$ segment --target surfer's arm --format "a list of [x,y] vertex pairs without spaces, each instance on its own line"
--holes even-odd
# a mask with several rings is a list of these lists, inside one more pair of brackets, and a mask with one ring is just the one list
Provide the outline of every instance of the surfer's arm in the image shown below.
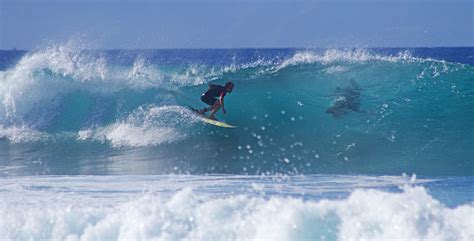
[[225,115],[226,112],[224,106],[224,94],[222,93],[219,99],[221,107],[222,107],[222,110]]

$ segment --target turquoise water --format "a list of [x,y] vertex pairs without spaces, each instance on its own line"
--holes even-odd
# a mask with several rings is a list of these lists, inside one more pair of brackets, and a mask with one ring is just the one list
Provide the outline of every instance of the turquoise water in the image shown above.
[[[17,167],[15,174],[168,174],[172,173],[285,174],[380,174],[421,173],[425,175],[472,175],[474,103],[474,68],[469,63],[473,49],[411,50],[305,50],[287,49],[265,50],[85,51],[66,45],[8,57],[1,72],[0,139],[2,166]],[[234,131],[201,124],[185,106],[204,107],[198,98],[210,83],[222,84],[232,79],[236,86],[235,91],[226,97],[227,115],[218,114],[218,118],[240,127]],[[342,116],[336,118],[325,111],[345,96],[336,88],[349,89],[351,79],[358,85],[357,112],[347,108],[340,109]],[[417,51],[423,54],[444,55],[459,62],[416,56]],[[129,169],[131,163],[141,163],[144,168]],[[121,167],[107,165],[118,162],[124,163]]]
[[[474,85],[473,48],[403,49],[264,49],[103,51],[81,49],[72,42],[33,51],[0,51],[0,214],[9,218],[0,220],[0,237],[18,240],[358,240],[472,240],[474,235],[469,227],[473,222],[473,187]],[[224,129],[202,123],[186,106],[205,107],[198,99],[209,83],[222,84],[229,80],[235,81],[235,90],[225,98],[227,114],[218,113],[218,118],[239,128]],[[336,115],[327,112],[335,109]]]

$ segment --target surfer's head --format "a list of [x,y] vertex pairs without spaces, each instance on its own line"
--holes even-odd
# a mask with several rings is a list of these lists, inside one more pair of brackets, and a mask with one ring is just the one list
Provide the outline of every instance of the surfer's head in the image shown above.
[[234,85],[233,82],[230,81],[225,84],[225,89],[226,87],[227,92],[231,93],[233,89]]

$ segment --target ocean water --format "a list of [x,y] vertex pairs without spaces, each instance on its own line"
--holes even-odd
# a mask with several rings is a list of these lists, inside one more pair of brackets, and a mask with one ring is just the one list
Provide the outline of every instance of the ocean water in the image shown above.
[[[204,49],[160,50],[90,50],[73,41],[30,51],[0,51],[0,238],[14,240],[474,240],[474,48],[306,49]],[[234,129],[219,128],[202,122],[185,106],[204,107],[199,98],[209,83],[222,84],[229,80],[235,83],[234,91],[225,97],[226,115],[219,113],[218,118],[238,127]],[[332,106],[338,115],[327,113]]]

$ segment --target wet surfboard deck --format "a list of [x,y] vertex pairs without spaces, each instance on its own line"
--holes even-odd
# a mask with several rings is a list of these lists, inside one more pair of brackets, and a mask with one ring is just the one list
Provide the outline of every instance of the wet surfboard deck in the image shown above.
[[189,107],[199,118],[201,120],[206,123],[220,127],[227,128],[236,128],[236,126],[230,125],[224,122],[223,122],[216,120],[210,119],[208,116],[198,113],[198,110],[194,108],[189,106]]

